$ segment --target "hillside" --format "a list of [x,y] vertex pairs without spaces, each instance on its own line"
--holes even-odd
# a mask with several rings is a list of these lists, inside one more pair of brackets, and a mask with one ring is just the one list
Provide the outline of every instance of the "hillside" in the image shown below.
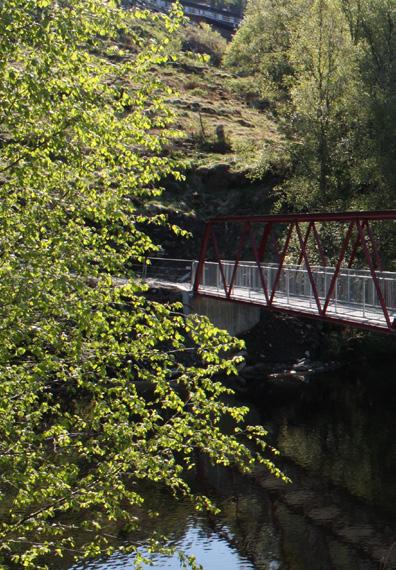
[[[271,208],[272,202],[271,190],[277,177],[271,176],[258,182],[252,176],[255,165],[260,158],[266,143],[276,144],[280,139],[276,124],[271,115],[249,104],[235,90],[237,76],[207,62],[202,62],[184,53],[180,61],[161,69],[161,77],[177,93],[168,100],[175,115],[175,126],[182,134],[168,150],[180,163],[186,178],[184,182],[165,181],[166,192],[155,204],[156,209],[167,210],[171,220],[179,223],[193,232],[196,238],[200,237],[203,220],[214,215],[241,213],[266,212]],[[191,250],[190,245],[183,246],[172,244],[172,240],[166,240],[165,249],[169,254],[180,254],[180,246],[186,255],[193,255],[196,247]]]
[[181,54],[178,60],[159,69],[161,77],[174,93],[169,99],[170,106],[175,114],[175,127],[181,131],[181,136],[169,150],[180,161],[187,176],[187,183],[177,189],[171,184],[171,191],[165,198],[170,207],[174,198],[179,203],[177,207],[187,213],[201,214],[204,207],[205,216],[224,210],[228,212],[233,209],[232,189],[252,186],[251,174],[267,143],[275,144],[280,138],[274,119],[268,111],[260,110],[254,102],[249,102],[240,93],[240,78],[226,69],[221,61],[228,42],[208,25],[191,23],[183,26],[179,33],[178,43]]
[[166,192],[154,205],[156,209],[166,210],[171,220],[192,231],[195,239],[184,243],[174,244],[174,237],[166,239],[161,230],[160,239],[168,255],[196,255],[204,221],[212,216],[239,213],[267,212],[272,206],[272,188],[276,177],[270,177],[256,182],[252,177],[253,170],[262,153],[266,143],[276,144],[281,139],[272,116],[250,105],[234,91],[235,76],[220,68],[184,55],[181,61],[161,71],[163,79],[178,95],[170,97],[169,103],[175,114],[175,127],[181,131],[181,135],[168,150],[175,157],[179,160],[186,178],[184,182],[165,181]]

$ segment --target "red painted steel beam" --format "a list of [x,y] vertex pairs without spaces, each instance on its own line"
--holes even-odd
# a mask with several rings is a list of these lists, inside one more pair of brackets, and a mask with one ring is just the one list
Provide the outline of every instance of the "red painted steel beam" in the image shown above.
[[354,225],[354,221],[351,221],[348,228],[347,233],[342,244],[339,256],[334,273],[333,274],[322,311],[321,310],[322,315],[325,315],[329,304],[334,293],[335,288],[337,284],[337,280],[341,267],[352,233]]
[[[327,259],[322,246],[319,234],[314,221],[310,221],[304,239],[304,247],[307,248],[309,236],[310,236],[311,230],[313,230],[314,239],[318,250],[322,266],[325,267],[327,266]],[[297,264],[301,265],[303,258],[303,254],[301,250]]]
[[321,260],[322,266],[326,268],[328,261],[323,249],[320,237],[318,231],[316,227],[315,222],[312,222],[313,231],[316,244],[317,245]]
[[351,269],[355,260],[360,242],[360,236],[358,232],[356,238],[356,239],[352,248],[352,249],[349,261],[347,267]]
[[[368,220],[363,219],[362,225],[362,229],[367,229],[367,234],[368,240],[371,244],[371,248],[375,257],[376,263],[377,268],[383,271],[383,267],[382,260],[380,256],[375,238]],[[352,251],[348,265],[348,268],[351,268],[356,257],[359,245],[359,244],[364,248],[363,244],[361,242],[361,238],[359,232],[358,233]]]
[[221,276],[224,290],[227,297],[227,284],[225,275],[222,261],[220,255],[217,239],[213,226],[211,229],[211,235],[214,248],[215,252],[215,257],[219,266]]
[[371,244],[372,250],[374,254],[376,262],[376,265],[379,270],[382,271],[384,270],[382,259],[379,253],[378,247],[377,245],[377,241],[372,231],[371,225],[370,225],[368,220],[366,220],[366,227],[367,231]]
[[211,231],[212,227],[210,223],[206,223],[205,228],[204,235],[201,244],[198,265],[195,277],[193,289],[194,293],[198,293],[199,287],[202,280],[202,276],[206,255],[210,238]]
[[364,223],[356,222],[361,242],[364,250],[365,256],[369,266],[370,271],[381,307],[388,327],[390,329],[392,329],[392,324],[390,318],[383,295],[374,266],[373,260],[366,243],[364,232],[366,227]]
[[[251,231],[251,227],[249,224],[249,230],[251,241],[251,245],[253,253],[259,273],[262,288],[267,303],[269,302],[268,291],[267,283],[264,275],[262,270],[260,256],[256,247],[254,235]],[[261,249],[262,243],[267,232],[267,229],[269,225],[268,223],[265,227],[263,234],[263,237],[260,242],[260,251]],[[266,244],[266,238],[264,242]]]
[[262,238],[261,238],[258,250],[258,256],[260,261],[263,259],[266,249],[268,241],[269,235],[271,234],[272,228],[272,223],[271,222],[267,223],[266,222],[263,232]]
[[[309,237],[312,227],[313,222],[309,222],[304,239],[304,249],[306,249],[308,242]],[[302,249],[301,249],[299,257],[297,264],[300,265],[301,265],[302,261],[303,261],[304,257]]]
[[[307,253],[306,249],[307,241],[303,241],[303,240],[299,223],[295,224],[301,250],[304,259],[306,270],[307,270],[312,289],[317,307],[319,314],[321,313],[322,309],[315,280],[314,280]],[[309,224],[309,228],[312,226]],[[308,240],[308,233],[307,238]]]
[[278,286],[280,279],[281,273],[284,263],[286,255],[288,249],[292,234],[295,224],[294,222],[290,224],[283,250],[280,257],[278,269],[275,278],[273,286],[271,295],[269,300],[269,304],[271,305],[275,296],[276,290]]
[[227,294],[228,299],[229,298],[233,289],[234,284],[239,263],[242,255],[246,240],[250,231],[250,226],[249,222],[245,222],[241,231],[239,243],[238,248],[236,254],[236,258],[231,279],[229,287]]
[[207,221],[214,224],[228,222],[245,222],[256,223],[271,222],[275,224],[282,223],[289,223],[297,221],[314,222],[324,221],[347,222],[353,220],[378,220],[382,221],[389,220],[396,220],[396,210],[385,210],[383,211],[357,211],[333,213],[288,214],[267,215],[253,216],[229,216],[213,218]]

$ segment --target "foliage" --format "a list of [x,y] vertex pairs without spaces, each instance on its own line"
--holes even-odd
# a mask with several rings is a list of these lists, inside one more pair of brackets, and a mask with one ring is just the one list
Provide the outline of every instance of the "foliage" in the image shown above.
[[246,0],[210,0],[210,6],[214,8],[229,11],[235,13],[242,14],[246,4]]
[[287,51],[290,44],[290,27],[297,17],[303,13],[308,0],[297,0],[293,2],[289,0],[251,0],[248,4],[242,25],[238,30],[225,55],[224,62],[227,67],[236,72],[242,77],[253,77],[261,94],[262,99],[269,102],[273,102],[284,98],[285,94],[284,78],[290,75],[292,68],[288,58]]
[[[296,159],[295,175],[285,188],[286,195],[290,194],[290,185],[294,185],[289,199],[297,202],[297,207],[303,208],[306,203],[316,204],[323,208],[336,199],[345,199],[337,191],[347,193],[354,181],[358,186],[365,167],[363,153],[359,152],[359,146],[364,136],[360,129],[365,120],[367,105],[362,81],[359,75],[360,47],[353,43],[343,14],[334,3],[317,0],[304,20],[304,33],[301,33],[301,24],[292,33],[288,56],[293,68],[294,75],[289,81],[289,93],[292,116],[288,127],[290,134],[299,139],[292,149]],[[351,129],[351,117],[355,123]],[[303,147],[298,143],[303,140]]]
[[188,50],[195,53],[210,55],[211,64],[218,66],[220,63],[228,42],[219,32],[215,30],[207,23],[202,22],[197,25],[189,25],[184,29],[182,46],[184,50]]
[[[396,123],[394,90],[395,72],[395,13],[390,0],[284,0],[280,3],[269,0],[250,0],[246,17],[225,57],[225,63],[243,76],[255,78],[260,88],[262,98],[270,103],[279,120],[286,141],[285,156],[279,155],[280,164],[286,160],[294,165],[286,182],[278,188],[279,198],[278,207],[298,210],[311,209],[370,208],[383,207],[384,199],[389,206],[394,205],[395,183],[395,150],[392,142]],[[265,162],[260,169],[265,170]]]
[[[151,71],[171,60],[166,50],[180,19],[178,7],[168,16],[120,10],[109,0],[3,0],[0,9],[0,95],[1,99],[0,156],[1,323],[0,342],[0,489],[2,498],[0,563],[6,568],[11,560],[20,567],[41,568],[43,555],[95,556],[100,552],[111,552],[105,533],[114,520],[125,535],[139,523],[130,507],[142,505],[138,481],[148,481],[167,486],[175,495],[191,495],[183,473],[194,468],[197,456],[203,452],[214,464],[235,465],[247,473],[257,461],[276,471],[264,452],[263,429],[244,425],[245,409],[225,404],[222,397],[227,391],[216,378],[234,371],[239,358],[231,356],[242,345],[200,317],[182,315],[178,305],[162,305],[145,299],[143,285],[131,274],[124,283],[116,280],[132,263],[142,261],[155,247],[144,232],[145,224],[165,224],[163,217],[146,214],[151,199],[159,196],[159,180],[168,175],[179,176],[172,161],[160,151],[173,135],[171,114],[164,102],[170,94]],[[78,545],[71,539],[69,514],[82,520]],[[156,35],[138,34],[139,25],[150,21],[156,28]],[[232,418],[234,427],[228,435],[221,430],[222,418]],[[209,500],[200,496],[198,506],[206,509]],[[141,393],[148,385],[150,397]]]

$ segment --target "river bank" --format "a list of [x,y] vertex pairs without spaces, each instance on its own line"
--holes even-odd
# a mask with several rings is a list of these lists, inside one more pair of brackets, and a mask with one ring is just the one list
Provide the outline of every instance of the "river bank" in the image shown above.
[[[189,301],[184,310],[206,314],[212,322],[220,328],[231,328],[231,334],[236,334],[245,341],[245,349],[242,353],[245,362],[240,366],[238,376],[225,379],[226,383],[241,397],[255,402],[264,398],[270,400],[274,405],[296,397],[308,390],[311,383],[338,370],[356,369],[358,371],[370,367],[387,365],[391,368],[396,350],[396,336],[364,331],[304,317],[295,317],[275,311],[235,304],[230,305],[240,309],[227,315],[222,301],[210,300],[206,303],[204,298],[203,302]],[[186,302],[182,293],[159,285],[150,288],[148,294],[151,299],[160,302]],[[232,318],[239,323],[230,322]],[[244,332],[237,333],[238,328]]]

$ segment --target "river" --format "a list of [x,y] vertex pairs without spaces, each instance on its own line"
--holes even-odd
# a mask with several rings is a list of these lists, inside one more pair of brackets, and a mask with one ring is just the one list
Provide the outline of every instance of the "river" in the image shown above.
[[[378,570],[396,568],[396,530],[396,452],[394,441],[396,430],[396,378],[393,370],[375,368],[363,371],[349,371],[315,379],[300,393],[276,405],[262,400],[252,412],[252,420],[261,422],[269,429],[271,439],[281,452],[279,464],[294,482],[286,486],[260,469],[250,479],[222,469],[207,468],[198,485],[213,497],[222,509],[221,515],[214,517],[196,513],[190,504],[173,502],[167,495],[156,490],[147,492],[147,502],[161,514],[154,529],[169,536],[170,545],[194,555],[205,570],[257,569],[262,570]],[[106,570],[133,568],[133,556],[114,555],[107,559],[73,565],[73,570]],[[158,568],[173,570],[181,567],[177,556],[156,555],[152,560]],[[147,521],[134,539],[144,550],[147,536],[153,529],[153,522]]]

